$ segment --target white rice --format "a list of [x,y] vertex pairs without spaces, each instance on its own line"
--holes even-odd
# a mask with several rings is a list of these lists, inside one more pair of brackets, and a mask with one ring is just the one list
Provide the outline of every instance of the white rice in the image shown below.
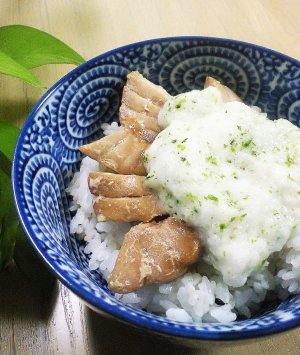
[[[228,287],[223,281],[221,276],[209,265],[202,262],[193,270],[167,284],[150,285],[130,294],[122,295],[116,294],[117,298],[128,304],[147,311],[168,317],[169,319],[186,322],[216,322],[227,323],[236,320],[238,316],[249,318],[260,309],[261,303],[266,300],[285,299],[291,294],[300,293],[300,236],[289,240],[284,249],[270,257],[259,271],[251,274],[244,286],[238,288]],[[96,171],[104,171],[105,169],[92,159],[87,157],[82,160],[80,171],[76,173],[66,192],[72,196],[70,211],[74,214],[70,226],[70,232],[76,235],[78,239],[86,242],[85,252],[90,256],[89,265],[92,270],[99,270],[105,280],[112,271],[125,235],[131,227],[130,223],[106,222],[98,222],[94,213],[92,203],[93,196],[89,191],[87,182],[89,172]],[[101,127],[106,135],[122,129],[116,122],[111,125],[105,124]]]

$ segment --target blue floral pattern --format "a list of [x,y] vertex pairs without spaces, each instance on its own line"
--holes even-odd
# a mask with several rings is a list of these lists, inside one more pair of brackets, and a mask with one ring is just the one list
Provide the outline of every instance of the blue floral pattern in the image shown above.
[[21,222],[29,237],[46,262],[52,266],[58,278],[89,305],[94,309],[105,312],[131,323],[166,335],[197,340],[230,340],[255,337],[269,334],[300,325],[300,297],[294,297],[268,310],[259,317],[230,324],[187,324],[176,322],[138,310],[119,302],[107,288],[99,273],[88,268],[88,257],[83,251],[83,247],[69,231],[70,216],[65,189],[77,169],[82,158],[78,148],[82,145],[102,137],[101,124],[118,120],[118,112],[123,87],[128,73],[133,70],[137,70],[150,80],[161,85],[172,95],[195,89],[202,89],[206,75],[213,76],[232,89],[249,105],[258,105],[272,119],[283,117],[300,126],[300,62],[265,48],[241,42],[215,38],[195,37],[181,37],[154,40],[138,43],[120,48],[94,58],[71,72],[46,93],[33,110],[23,127],[17,146],[13,166],[13,184],[16,203]]

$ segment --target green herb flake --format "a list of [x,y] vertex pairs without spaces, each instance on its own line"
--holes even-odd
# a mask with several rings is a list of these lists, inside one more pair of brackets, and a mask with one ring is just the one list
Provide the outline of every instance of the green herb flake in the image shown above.
[[285,163],[289,168],[292,164],[296,163],[295,162],[294,158],[290,155],[288,155]]
[[248,146],[252,143],[252,139],[251,139],[247,140],[247,141],[242,143],[242,146],[245,148],[250,147]]
[[171,192],[167,192],[166,195],[166,200],[172,199],[174,197],[172,193]]
[[216,160],[217,159],[211,156],[208,157],[206,157],[206,161],[216,166],[218,165]]
[[179,149],[183,151],[186,149],[186,146],[182,144],[178,144],[177,147]]
[[219,225],[220,231],[224,231],[222,230],[226,229],[227,225],[226,227],[226,224],[221,224]]
[[230,200],[228,204],[230,206],[234,206],[235,208],[236,204],[237,206],[238,200]]
[[196,196],[189,192],[189,193],[186,194],[186,198],[187,197],[192,201],[190,202],[195,202],[197,198]]
[[183,99],[179,101],[175,106],[176,109],[180,109],[183,103],[186,102],[186,99]]
[[154,175],[150,175],[146,176],[145,180],[148,180],[154,177]]
[[213,195],[209,194],[209,195],[203,197],[207,200],[210,200],[216,202],[218,202],[218,198]]
[[143,161],[144,163],[148,163],[149,162],[149,158],[147,154],[144,154],[143,157]]

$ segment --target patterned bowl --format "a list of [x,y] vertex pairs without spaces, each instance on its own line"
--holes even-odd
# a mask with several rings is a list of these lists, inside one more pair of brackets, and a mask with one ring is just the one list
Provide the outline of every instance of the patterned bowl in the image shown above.
[[122,90],[126,76],[131,70],[137,70],[150,80],[161,85],[172,95],[203,87],[204,80],[207,75],[213,76],[235,91],[247,104],[259,106],[272,119],[283,117],[299,126],[300,108],[300,63],[292,58],[262,47],[232,40],[200,37],[176,37],[151,40],[122,47],[96,57],[72,71],[51,88],[36,105],[24,125],[16,147],[13,165],[13,186],[16,205],[22,225],[35,249],[61,282],[77,295],[94,310],[108,314],[127,323],[191,346],[201,346],[212,341],[221,343],[256,338],[284,331],[300,325],[300,296],[296,296],[265,309],[261,315],[249,320],[237,321],[230,324],[193,324],[176,322],[132,308],[118,301],[108,289],[98,272],[89,270],[88,257],[83,251],[84,246],[69,233],[70,215],[68,207],[69,202],[65,190],[83,158],[77,147],[100,138],[102,134],[101,123],[118,120],[118,112]]

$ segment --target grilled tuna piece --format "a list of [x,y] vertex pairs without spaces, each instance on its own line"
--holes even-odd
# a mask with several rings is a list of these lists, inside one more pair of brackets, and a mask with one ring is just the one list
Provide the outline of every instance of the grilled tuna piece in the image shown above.
[[81,152],[108,168],[120,174],[125,174],[146,175],[146,171],[143,164],[143,154],[150,144],[150,143],[141,139],[129,129],[126,129],[104,137],[90,144],[82,146],[79,148]]
[[165,214],[164,210],[160,206],[156,197],[144,184],[145,177],[136,175],[123,175],[104,172],[93,172],[89,174],[88,182],[91,193],[95,195],[93,202],[94,211],[97,216],[98,221],[104,221],[108,220],[115,221],[125,221],[129,222],[138,221],[148,222],[155,217]]
[[224,85],[223,85],[217,80],[213,78],[208,76],[205,81],[204,88],[206,88],[210,86],[216,87],[221,93],[222,97],[224,103],[228,102],[237,101],[242,102],[242,101],[231,89]]
[[147,222],[151,221],[154,217],[161,216],[165,214],[164,210],[161,208],[155,195],[147,195],[146,196],[136,197],[131,197],[111,198],[100,196],[95,197],[93,200],[93,207],[96,215],[99,222],[102,221],[133,222],[138,221],[143,222]]
[[[127,81],[123,90],[122,103],[120,109],[120,122],[124,127],[145,132],[149,132],[151,136],[160,132],[161,128],[159,126],[157,121],[158,113],[165,103],[171,96],[160,86],[154,84],[145,78],[139,73],[136,70],[127,75]],[[138,122],[139,128],[135,127]]]
[[142,223],[132,228],[126,235],[114,268],[108,279],[108,288],[114,292],[123,294],[132,292],[148,284],[168,282],[176,278],[181,275],[186,271],[188,266],[194,263],[198,260],[202,247],[201,240],[195,231],[189,227],[182,221],[174,217],[170,217],[160,222]]
[[116,174],[105,172],[91,172],[88,178],[88,182],[89,188],[91,193],[96,196],[101,195],[105,197],[115,198],[126,197],[138,197],[152,194],[151,193],[151,190],[144,185],[145,177],[137,175],[126,175]]

